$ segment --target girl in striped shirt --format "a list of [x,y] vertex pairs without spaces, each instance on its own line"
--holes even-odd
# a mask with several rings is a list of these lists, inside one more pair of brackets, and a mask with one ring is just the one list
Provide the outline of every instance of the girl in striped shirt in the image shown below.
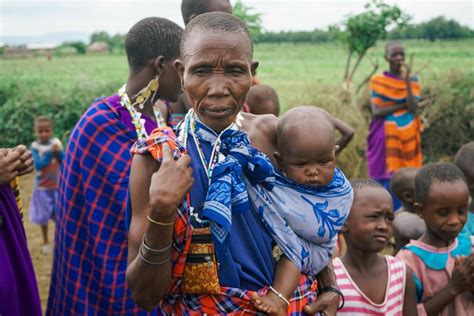
[[338,286],[345,298],[344,306],[339,310],[338,315],[417,315],[415,295],[415,286],[411,270],[401,261],[391,256],[378,254],[386,247],[393,230],[392,224],[394,217],[392,200],[389,192],[377,182],[370,180],[356,180],[351,181],[354,191],[354,199],[349,217],[342,229],[347,245],[347,253],[341,258],[335,258],[333,262]]

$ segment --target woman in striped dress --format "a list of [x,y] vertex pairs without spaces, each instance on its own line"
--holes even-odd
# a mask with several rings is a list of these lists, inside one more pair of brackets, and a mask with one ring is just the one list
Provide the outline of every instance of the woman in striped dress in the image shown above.
[[[417,76],[411,76],[409,67],[405,62],[405,51],[403,45],[398,42],[389,42],[386,47],[385,59],[389,62],[389,71],[375,75],[371,79],[371,104],[372,116],[367,139],[367,151],[368,169],[370,178],[380,182],[385,188],[389,189],[389,181],[392,173],[403,167],[413,167],[418,168],[422,166],[421,140],[420,132],[421,126],[420,118],[416,115],[421,88]],[[393,196],[396,210],[401,206]]]
[[417,315],[416,307],[415,286],[411,271],[402,261],[391,256],[378,255],[386,246],[392,232],[392,222],[394,217],[392,203],[389,193],[377,182],[370,180],[354,180],[352,184],[354,191],[354,200],[349,217],[342,229],[347,245],[347,253],[341,258],[336,258],[333,263],[339,289],[342,291],[345,301],[338,315]]

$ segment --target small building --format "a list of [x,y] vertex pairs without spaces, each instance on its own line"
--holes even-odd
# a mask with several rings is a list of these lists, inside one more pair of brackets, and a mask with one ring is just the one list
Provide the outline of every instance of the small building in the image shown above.
[[104,54],[109,53],[109,45],[105,42],[102,41],[93,42],[93,43],[87,47],[86,52],[88,54]]
[[28,50],[26,46],[17,46],[15,47],[5,46],[4,51],[3,57],[12,59],[15,58],[33,58],[34,56],[34,52],[30,50]]

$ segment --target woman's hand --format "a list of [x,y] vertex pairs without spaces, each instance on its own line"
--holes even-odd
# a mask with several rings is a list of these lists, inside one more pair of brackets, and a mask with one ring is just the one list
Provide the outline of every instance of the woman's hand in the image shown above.
[[303,310],[307,315],[313,315],[319,312],[320,313],[327,316],[335,316],[339,305],[340,298],[338,294],[333,292],[325,292],[318,295],[316,302],[310,303],[305,306]]
[[149,201],[151,208],[151,217],[158,220],[163,219],[169,220],[174,218],[177,208],[193,185],[194,180],[192,176],[192,170],[190,166],[191,159],[188,155],[184,155],[175,161],[172,153],[168,145],[164,143],[163,148],[163,159],[159,170],[153,174],[151,181],[149,192]]
[[18,175],[20,176],[31,173],[34,169],[34,164],[32,154],[30,150],[24,145],[18,145],[17,147],[13,148],[13,152],[14,150],[20,154],[19,159],[21,163],[16,170],[18,171]]
[[22,164],[19,158],[21,154],[16,151],[10,149],[0,148],[0,185],[7,183],[14,179],[18,174],[17,168]]

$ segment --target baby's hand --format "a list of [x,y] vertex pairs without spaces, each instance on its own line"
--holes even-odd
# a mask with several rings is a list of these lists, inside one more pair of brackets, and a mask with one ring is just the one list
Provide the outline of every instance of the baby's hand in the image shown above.
[[59,145],[57,144],[53,144],[51,148],[51,149],[53,153],[57,153],[61,150]]
[[258,294],[254,294],[252,298],[255,307],[259,310],[266,313],[271,316],[287,316],[287,306],[285,302],[275,294],[270,291],[264,296],[259,296]]

